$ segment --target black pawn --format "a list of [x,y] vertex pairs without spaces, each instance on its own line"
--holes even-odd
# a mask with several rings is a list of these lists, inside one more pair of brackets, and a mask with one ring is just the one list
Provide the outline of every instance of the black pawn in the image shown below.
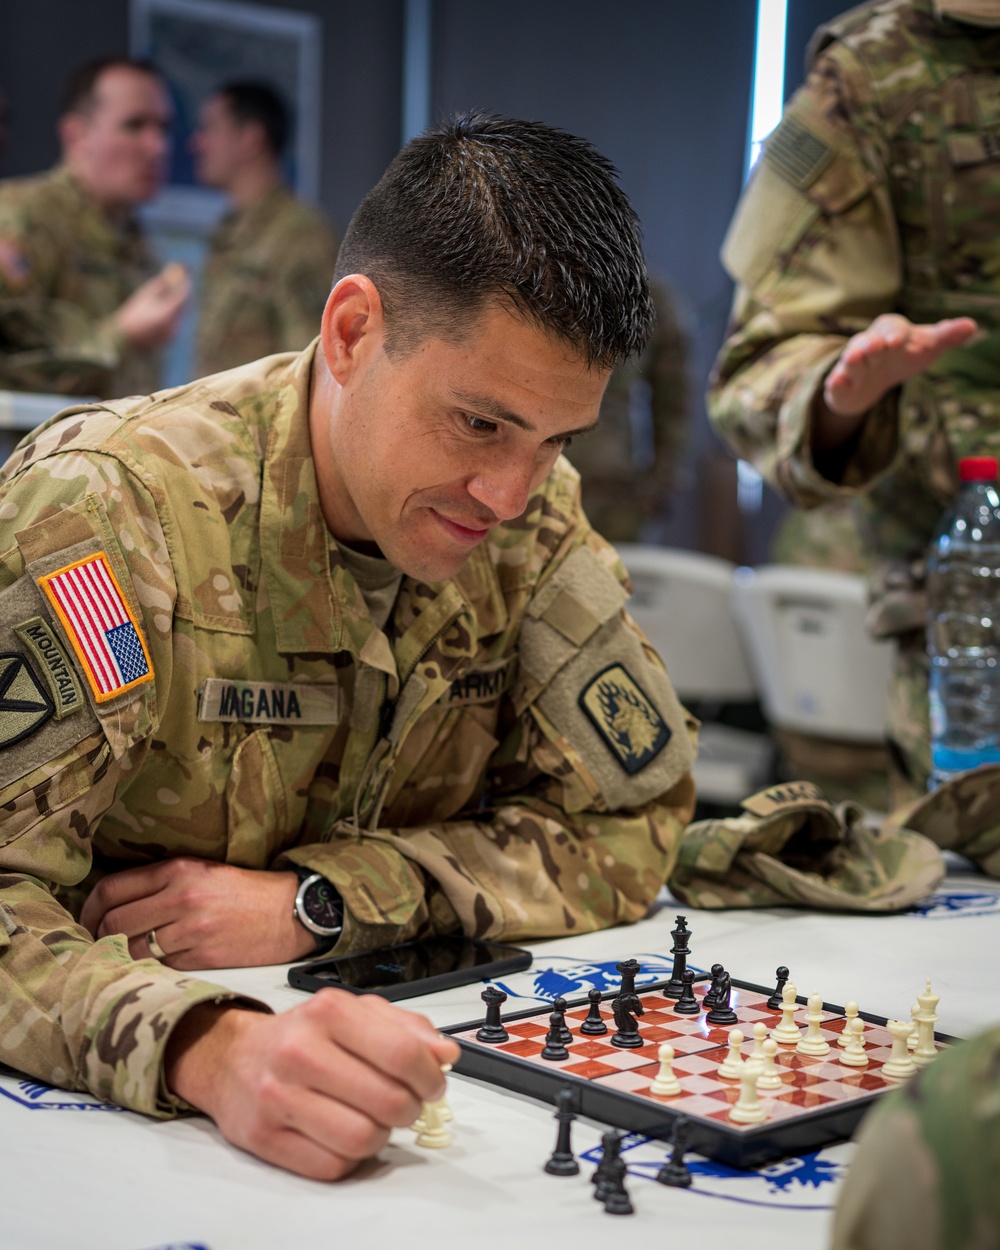
[[674,942],[670,952],[674,956],[670,980],[663,991],[664,996],[677,1000],[681,996],[683,989],[683,974],[686,969],[686,961],[688,953],[691,934],[686,925],[686,916],[678,915],[676,919],[677,927],[671,932]]
[[684,1116],[680,1116],[676,1121],[673,1134],[673,1149],[669,1161],[665,1162],[654,1179],[663,1184],[673,1187],[690,1187],[692,1183],[692,1176],[683,1158],[686,1147],[689,1120]]
[[710,1008],[715,1006],[718,994],[718,984],[719,978],[725,969],[722,964],[717,963],[712,965],[711,970],[711,981],[710,986],[703,997],[703,1004],[705,1008]]
[[555,1149],[544,1167],[545,1172],[552,1175],[567,1176],[579,1174],[580,1168],[570,1146],[570,1136],[571,1124],[576,1118],[571,1109],[573,1095],[571,1090],[567,1088],[560,1091],[556,1099],[558,1109],[555,1116],[559,1125]]
[[498,1044],[509,1040],[509,1034],[502,1024],[500,1017],[500,1005],[507,1000],[507,994],[496,987],[489,985],[481,994],[481,998],[486,1004],[486,1015],[484,1025],[476,1032],[476,1039],[482,1042],[492,1044]]
[[633,958],[616,964],[617,971],[621,974],[622,980],[618,996],[624,997],[635,994],[635,978],[641,971],[641,965]]
[[569,1058],[569,1053],[562,1041],[562,1035],[564,1024],[561,1011],[555,1010],[550,1014],[550,1027],[545,1040],[545,1045],[540,1053],[542,1059],[555,1062]]
[[611,1166],[607,1186],[607,1191],[603,1199],[604,1208],[605,1212],[615,1215],[625,1215],[634,1213],[625,1185],[626,1166],[624,1161],[620,1157],[615,1159]]
[[602,1153],[601,1158],[591,1178],[591,1183],[597,1188],[594,1197],[603,1200],[602,1186],[605,1182],[611,1164],[620,1152],[622,1139],[621,1133],[614,1130],[609,1130],[602,1135]]
[[784,966],[779,966],[776,970],[777,985],[774,991],[766,1003],[767,1007],[772,1010],[780,1010],[782,1003],[782,991],[789,978],[789,969]]
[[580,1025],[579,1032],[585,1035],[594,1036],[607,1034],[608,1028],[601,1014],[600,1005],[602,998],[601,992],[595,988],[587,992],[590,1005],[587,1017]]
[[560,1013],[562,1023],[561,1040],[563,1045],[567,1046],[571,1044],[573,1040],[573,1036],[570,1030],[565,1024],[565,1013],[567,1009],[567,1003],[565,999],[561,997],[557,997],[553,1003],[553,1008]]
[[701,1008],[694,994],[693,988],[694,972],[688,968],[684,973],[682,994],[674,1008],[677,1013],[693,1015],[699,1014]]

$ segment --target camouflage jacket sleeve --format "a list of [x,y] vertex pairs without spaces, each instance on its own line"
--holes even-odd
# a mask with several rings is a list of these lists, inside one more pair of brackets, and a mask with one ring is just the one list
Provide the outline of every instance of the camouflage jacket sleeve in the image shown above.
[[[151,747],[156,721],[156,682],[170,684],[170,609],[174,588],[154,505],[140,484],[125,480],[116,461],[63,459],[58,473],[34,472],[5,492],[0,518],[17,540],[0,558],[0,624],[5,662],[26,650],[25,631],[47,611],[36,578],[96,551],[104,551],[135,616],[155,623],[147,633],[154,682],[143,683],[102,704],[89,699],[78,681],[67,686],[59,714],[12,742],[19,728],[9,698],[1,712],[0,797],[4,813],[0,842],[0,1060],[39,1079],[62,1087],[81,1089],[138,1111],[165,1116],[187,1108],[164,1087],[161,1076],[162,1055],[173,1026],[195,1003],[237,998],[227,991],[149,960],[132,961],[124,938],[113,936],[94,941],[60,901],[89,874],[94,830],[135,777]],[[70,479],[80,502],[60,508]],[[50,632],[43,657],[59,642]],[[10,696],[10,671],[5,672],[4,694]]]
[[72,263],[57,239],[20,202],[0,199],[0,388],[23,391],[40,391],[71,395],[106,395],[113,372],[120,362],[123,341],[112,316],[96,321],[78,305],[54,295],[59,267]]
[[343,822],[326,844],[301,846],[284,858],[316,868],[333,880],[345,898],[349,920],[339,950],[359,949],[432,931],[462,930],[471,935],[517,940],[585,932],[642,918],[671,870],[695,801],[689,769],[694,757],[695,725],[678,702],[660,661],[624,610],[627,577],[613,550],[589,528],[581,513],[574,472],[572,500],[549,497],[549,513],[562,535],[541,531],[557,547],[529,598],[515,638],[518,675],[510,692],[509,715],[492,736],[470,717],[457,726],[438,752],[423,781],[442,790],[442,816],[448,787],[482,772],[482,784],[454,817],[411,825],[394,819],[406,809],[390,781],[382,813],[364,830]]
[[813,405],[824,380],[849,339],[880,314],[893,309],[902,281],[898,232],[884,174],[885,146],[870,89],[852,54],[839,44],[817,57],[806,82],[770,139],[738,208],[723,249],[723,262],[738,284],[728,336],[717,358],[709,393],[710,419],[738,456],[750,461],[785,497],[798,506],[811,506],[866,485],[890,464],[896,451],[898,392],[889,393],[871,412],[853,444],[818,464],[809,442]]
[[863,1126],[856,1155],[840,1195],[835,1215],[832,1250],[951,1250],[971,1250],[1000,1243],[1000,1193],[996,1184],[1000,1160],[1000,1027],[995,1027],[945,1052],[874,1110]]

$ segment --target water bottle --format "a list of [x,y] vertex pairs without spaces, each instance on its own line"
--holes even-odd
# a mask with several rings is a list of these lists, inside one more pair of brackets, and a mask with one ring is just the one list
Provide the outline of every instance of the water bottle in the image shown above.
[[929,701],[931,740],[931,789],[963,771],[988,763],[1000,763],[1000,496],[995,485],[998,468],[996,457],[961,458],[958,471],[963,486],[953,506],[944,514],[931,546],[928,563],[927,649],[930,663]]

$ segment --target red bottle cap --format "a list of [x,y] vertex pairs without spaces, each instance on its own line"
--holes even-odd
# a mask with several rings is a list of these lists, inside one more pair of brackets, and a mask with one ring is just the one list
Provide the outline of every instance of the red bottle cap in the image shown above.
[[962,482],[977,481],[996,481],[998,470],[998,461],[996,457],[988,456],[971,456],[961,458],[959,462],[959,477]]

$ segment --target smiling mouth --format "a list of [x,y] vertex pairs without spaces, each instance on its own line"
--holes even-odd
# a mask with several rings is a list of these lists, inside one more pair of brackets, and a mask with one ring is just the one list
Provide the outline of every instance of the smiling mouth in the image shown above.
[[453,537],[466,544],[473,545],[483,540],[488,534],[493,526],[468,526],[453,520],[432,508],[431,512],[446,531]]

